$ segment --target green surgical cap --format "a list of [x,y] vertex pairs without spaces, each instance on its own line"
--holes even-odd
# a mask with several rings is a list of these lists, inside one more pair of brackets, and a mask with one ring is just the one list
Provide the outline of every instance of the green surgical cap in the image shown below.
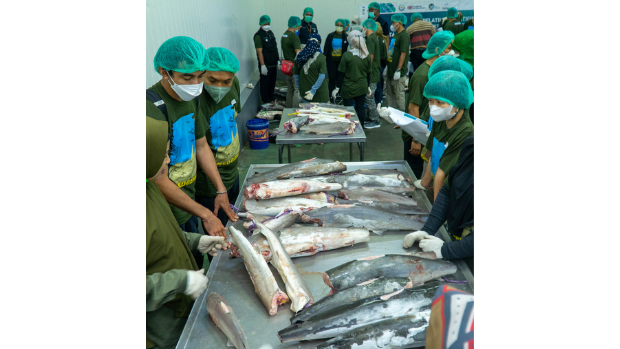
[[343,19],[344,21],[344,27],[348,26],[350,23],[351,22],[347,19]]
[[335,24],[336,26],[339,21],[343,26],[344,28],[345,24],[345,20],[340,18],[336,20],[334,26]]
[[452,7],[448,9],[447,14],[447,18],[457,18],[458,16],[458,12],[456,8],[454,7]]
[[271,23],[271,20],[269,16],[268,15],[264,15],[260,17],[259,21],[259,25],[261,26],[266,23]]
[[419,13],[413,13],[411,16],[411,21],[414,22],[416,18],[417,19],[423,19],[423,16]]
[[236,57],[232,52],[225,48],[219,47],[212,47],[206,50],[206,55],[208,62],[205,66],[205,70],[210,71],[224,71],[234,73],[238,72],[240,68],[240,64],[238,59]]
[[301,24],[301,20],[299,17],[295,16],[291,16],[288,21],[288,27],[293,28],[299,27]]
[[437,56],[445,50],[448,46],[454,39],[454,34],[450,31],[442,31],[438,32],[432,36],[427,45],[426,51],[422,55],[423,58],[428,59],[432,57]]
[[189,37],[183,36],[178,36],[166,40],[159,48],[154,58],[154,68],[159,74],[158,67],[162,67],[167,71],[176,71],[182,73],[191,73],[204,70],[205,56],[205,50],[202,44]]
[[366,28],[371,30],[376,31],[377,27],[377,22],[376,22],[372,19],[367,19],[363,22],[362,26]]
[[454,57],[450,56],[442,56],[436,60],[431,66],[429,70],[428,75],[429,79],[436,74],[440,72],[449,70],[453,71],[457,71],[462,73],[466,76],[467,80],[471,80],[474,74],[472,66],[468,63],[464,61]]
[[399,13],[391,16],[391,21],[394,22],[401,22],[404,26],[407,22],[406,16],[403,14]]
[[371,2],[368,7],[370,9],[375,9],[380,10],[380,6],[378,2]]
[[468,109],[474,101],[473,93],[469,81],[463,73],[449,70],[437,73],[431,78],[429,80],[425,86],[423,95],[429,99],[437,99],[445,102],[462,109]]
[[458,58],[468,63],[473,67],[474,65],[474,30],[466,30],[456,36],[452,45],[453,48],[458,51],[459,55]]
[[314,15],[314,12],[312,8],[310,7],[306,7],[303,12],[304,17],[305,15],[305,14],[309,12],[313,14],[311,15]]

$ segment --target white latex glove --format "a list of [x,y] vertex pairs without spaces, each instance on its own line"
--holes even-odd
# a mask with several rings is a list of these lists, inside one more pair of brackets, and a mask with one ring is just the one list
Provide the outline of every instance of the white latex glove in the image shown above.
[[267,75],[268,73],[267,67],[265,65],[261,65],[261,74],[263,75]]
[[282,62],[278,61],[277,68],[279,70],[281,70],[281,63]]
[[400,71],[396,71],[394,74],[393,79],[395,80],[399,80],[400,78]]
[[198,250],[202,253],[207,253],[213,257],[217,255],[217,250],[222,248],[225,238],[222,236],[211,236],[205,235],[200,238],[198,246]]
[[405,237],[403,241],[403,247],[406,248],[410,248],[415,242],[420,241],[429,237],[431,236],[426,232],[424,231],[416,231],[405,236]]
[[334,98],[335,101],[337,95],[339,91],[339,88],[335,88],[332,93],[332,97]]
[[414,181],[413,185],[418,189],[425,190],[427,189],[425,187],[421,185],[421,179],[419,180]]
[[200,269],[202,270],[196,271],[187,270],[187,285],[184,294],[190,296],[194,300],[198,298],[207,288],[208,278],[204,274],[204,269]]
[[307,91],[305,95],[304,94],[304,99],[310,101],[312,100],[314,95],[311,91]]
[[383,77],[385,81],[387,78],[387,69],[388,71],[387,67],[385,69],[384,67],[383,73]]
[[372,93],[370,88],[369,86],[367,96],[370,97]]
[[424,252],[434,252],[437,258],[438,259],[442,259],[441,249],[444,243],[444,241],[434,236],[428,236],[430,237],[423,239],[425,240],[420,241],[419,246]]

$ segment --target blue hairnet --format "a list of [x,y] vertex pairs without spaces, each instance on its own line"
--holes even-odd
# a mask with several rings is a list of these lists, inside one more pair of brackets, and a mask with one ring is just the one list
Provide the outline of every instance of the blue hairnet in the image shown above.
[[205,70],[210,71],[224,71],[228,72],[235,73],[240,70],[240,65],[239,61],[236,57],[232,52],[225,48],[219,47],[212,47],[206,50],[206,56],[209,62],[205,64]]
[[466,76],[461,72],[446,70],[435,74],[427,83],[425,86],[423,95],[429,99],[437,99],[445,102],[462,109],[468,109],[474,101],[474,98],[470,83]]
[[308,12],[312,13],[313,16],[314,14],[314,12],[312,8],[310,7],[306,7],[304,10],[302,15],[306,16],[304,15]]
[[366,28],[371,30],[376,31],[377,27],[377,22],[376,22],[372,19],[367,19],[363,22],[362,26]]
[[268,15],[264,15],[260,17],[259,21],[259,25],[261,26],[266,23],[270,23],[271,21],[270,17]]
[[442,56],[437,59],[430,67],[428,75],[429,79],[436,74],[442,71],[450,70],[453,71],[458,71],[464,74],[468,80],[471,80],[474,74],[472,66],[468,63],[460,59],[450,56]]
[[288,21],[288,27],[293,28],[299,27],[301,24],[301,20],[299,17],[295,16],[291,16]]
[[451,43],[455,38],[454,34],[450,31],[442,31],[438,32],[432,36],[427,45],[426,51],[422,55],[423,58],[428,59],[432,57],[437,56],[445,50]]
[[183,36],[176,36],[165,41],[159,48],[154,58],[154,68],[159,74],[158,67],[162,67],[167,71],[176,71],[182,73],[193,73],[197,71],[203,71],[205,63],[208,63],[208,59],[205,59],[205,50],[202,44],[189,37]]
[[421,13],[413,13],[411,16],[411,21],[414,22],[416,18],[417,19],[423,19],[423,17]]
[[344,28],[345,24],[345,20],[341,18],[340,18],[336,20],[334,25],[338,25],[337,24],[339,21],[343,26]]
[[454,7],[452,7],[448,9],[447,14],[447,18],[457,18],[458,16],[458,12],[456,8]]
[[391,16],[391,21],[394,22],[399,22],[403,24],[404,26],[407,22],[407,20],[405,15],[400,13],[398,13]]

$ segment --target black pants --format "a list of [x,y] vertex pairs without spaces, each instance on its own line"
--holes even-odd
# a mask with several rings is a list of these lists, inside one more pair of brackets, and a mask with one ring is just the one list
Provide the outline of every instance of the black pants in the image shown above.
[[344,106],[351,106],[355,105],[355,110],[358,117],[360,121],[360,127],[363,127],[365,120],[365,94],[363,94],[363,95],[352,98],[344,99],[343,102]]
[[[268,73],[269,74],[265,75],[260,74],[260,90],[261,98],[263,103],[268,103],[274,101],[274,93],[277,75],[277,67],[271,68],[267,67]],[[259,73],[260,71],[260,65],[259,67]]]
[[377,88],[375,92],[375,101],[377,104],[382,103],[383,97],[383,83],[384,85],[383,73],[384,69],[387,69],[386,66],[382,66],[380,71],[381,73],[380,77],[380,81],[377,85]]
[[410,155],[409,151],[411,147],[412,140],[408,140],[410,141],[404,142],[404,160],[408,163],[417,179],[421,179],[422,174],[424,169],[424,161],[420,155],[416,156]]
[[426,60],[422,56],[423,52],[425,52],[425,49],[412,49],[410,52],[410,62],[412,63],[414,71]]
[[332,96],[332,93],[336,86],[339,62],[329,61],[327,61],[328,83],[329,97],[331,102],[334,103]]

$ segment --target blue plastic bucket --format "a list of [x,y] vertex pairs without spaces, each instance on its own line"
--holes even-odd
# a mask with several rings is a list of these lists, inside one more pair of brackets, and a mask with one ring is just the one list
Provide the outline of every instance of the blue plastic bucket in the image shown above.
[[269,121],[264,119],[257,118],[246,121],[246,125],[248,130],[249,141],[251,149],[264,149],[268,148],[269,144],[269,136],[268,131]]

